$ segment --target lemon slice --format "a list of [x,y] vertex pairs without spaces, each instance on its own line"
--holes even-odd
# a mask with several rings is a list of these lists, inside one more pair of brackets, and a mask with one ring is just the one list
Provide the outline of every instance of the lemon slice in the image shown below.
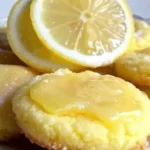
[[131,52],[140,50],[145,49],[149,47],[150,47],[150,27],[146,22],[138,20],[135,20],[135,31],[133,39],[131,44],[127,52]]
[[56,69],[63,68],[68,68],[72,70],[79,70],[83,69],[83,67],[78,65],[73,64],[69,62],[62,58],[60,58],[56,56],[51,52],[44,47],[38,38],[32,26],[30,18],[30,6],[31,0],[20,0],[14,5],[9,15],[8,20],[8,27],[7,34],[9,43],[14,53],[23,61],[30,66],[36,69],[41,72],[48,72]]
[[130,43],[131,39],[133,35],[133,19],[130,11],[125,1],[123,0],[99,1],[101,0],[34,0],[31,6],[31,15],[32,23],[37,34],[40,39],[43,43],[48,49],[69,60],[78,64],[90,67],[97,67],[105,65],[112,63],[115,59],[125,52]]

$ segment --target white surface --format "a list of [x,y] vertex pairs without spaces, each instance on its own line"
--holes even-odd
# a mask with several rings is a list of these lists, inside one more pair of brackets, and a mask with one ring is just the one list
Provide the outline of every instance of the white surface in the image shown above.
[[5,26],[6,25],[7,17],[11,8],[13,4],[16,0],[0,0],[0,26]]
[[[134,14],[136,14],[146,18],[150,18],[150,0],[127,0]],[[11,8],[13,4],[16,0],[0,0],[0,26],[4,26],[6,25],[7,17]]]
[[150,0],[127,0],[129,3],[132,10],[134,14],[139,15],[145,18],[150,18]]

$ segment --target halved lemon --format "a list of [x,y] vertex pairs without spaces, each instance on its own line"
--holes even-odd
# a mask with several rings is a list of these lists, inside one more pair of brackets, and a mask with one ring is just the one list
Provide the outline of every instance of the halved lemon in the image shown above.
[[30,5],[32,1],[33,0],[20,0],[14,5],[9,15],[8,20],[8,27],[7,34],[9,43],[14,53],[23,61],[30,66],[42,72],[49,72],[56,69],[63,68],[69,68],[72,70],[79,70],[84,68],[81,66],[76,65],[69,62],[64,59],[57,57],[45,47],[42,44],[35,33],[31,23],[30,16]]
[[97,67],[107,65],[111,63],[122,54],[123,54],[128,47],[133,36],[133,31],[134,31],[132,15],[125,0],[108,0],[104,1],[100,0],[33,0],[31,7],[31,17],[32,23],[37,34],[39,38],[43,43],[49,50],[54,52],[61,57],[64,57],[70,61],[82,65],[90,67]]

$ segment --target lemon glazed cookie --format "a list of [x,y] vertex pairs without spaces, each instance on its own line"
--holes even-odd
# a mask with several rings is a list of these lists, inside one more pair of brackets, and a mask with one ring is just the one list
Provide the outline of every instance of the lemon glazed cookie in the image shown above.
[[115,66],[116,70],[116,74],[120,77],[124,79],[133,83],[134,84],[142,86],[150,86],[150,53],[150,48],[148,48],[143,50],[130,53],[125,55],[117,60]]
[[137,51],[148,48],[149,46],[150,48],[150,28],[149,24],[144,21],[135,19],[134,21],[135,31],[134,36],[132,40],[131,44],[127,51],[127,53],[135,51]]
[[37,77],[28,85],[23,87],[15,97],[13,100],[13,110],[16,116],[18,124],[25,134],[32,142],[37,144],[42,147],[49,149],[56,150],[66,149],[71,150],[138,150],[144,150],[147,143],[147,138],[150,133],[150,102],[146,94],[144,94],[133,85],[119,78],[109,75],[102,75],[89,71],[78,73],[73,73],[61,70],[53,74],[48,74]]
[[25,67],[20,66],[8,65],[0,65],[0,141],[7,141],[10,139],[12,139],[18,137],[20,134],[20,130],[16,122],[14,112],[13,114],[12,107],[12,98],[16,92],[20,89],[20,87],[24,85],[35,76],[35,73],[31,70]]

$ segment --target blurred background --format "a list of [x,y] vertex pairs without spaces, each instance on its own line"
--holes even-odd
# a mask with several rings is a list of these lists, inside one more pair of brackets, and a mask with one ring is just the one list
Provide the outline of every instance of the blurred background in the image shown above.
[[137,15],[139,15],[146,18],[150,18],[150,0],[127,0],[130,6],[130,8],[131,8],[133,13]]

